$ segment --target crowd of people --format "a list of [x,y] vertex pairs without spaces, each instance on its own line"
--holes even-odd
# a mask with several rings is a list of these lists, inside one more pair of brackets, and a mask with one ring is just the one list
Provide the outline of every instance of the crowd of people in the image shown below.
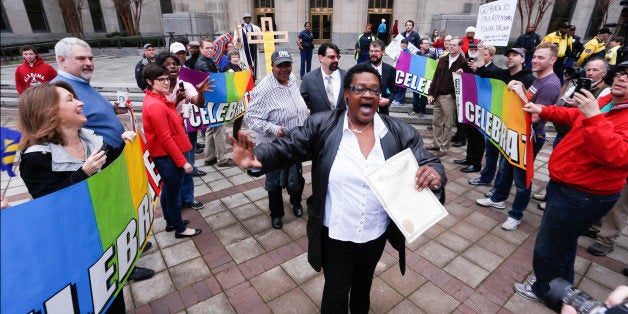
[[[465,158],[454,160],[464,172],[480,172],[480,177],[467,181],[472,186],[494,186],[477,204],[504,210],[514,181],[516,193],[502,229],[513,232],[520,225],[531,197],[544,201],[538,208],[545,210],[534,247],[533,275],[513,286],[516,292],[531,300],[546,300],[550,281],[559,276],[573,283],[577,237],[588,232],[598,239],[588,250],[599,257],[609,253],[626,221],[628,190],[628,62],[617,57],[623,38],[614,37],[606,48],[610,30],[602,27],[594,38],[583,44],[574,40],[575,27],[561,22],[557,30],[541,38],[531,24],[511,48],[505,50],[506,69],[492,63],[497,50],[475,38],[475,27],[468,26],[461,37],[437,30],[423,39],[414,29],[414,21],[407,20],[399,34],[397,20],[389,31],[384,18],[374,34],[369,23],[355,44],[356,65],[347,70],[339,69],[340,49],[334,44],[321,44],[316,51],[320,67],[311,71],[315,46],[309,21],[295,40],[301,56],[300,83],[293,71],[293,58],[285,48],[271,53],[271,72],[259,80],[251,92],[246,113],[232,124],[233,159],[228,156],[226,125],[206,129],[202,145],[197,131],[187,131],[181,122],[185,106],[205,107],[205,94],[215,88],[211,73],[251,70],[254,78],[258,75],[257,45],[247,43],[246,32],[260,31],[246,12],[232,42],[227,43],[225,53],[217,53],[213,38],[201,38],[198,42],[176,37],[165,52],[158,53],[152,44],[143,45],[143,54],[135,68],[136,85],[146,93],[142,106],[143,128],[151,156],[163,180],[160,202],[167,229],[177,238],[194,237],[203,229],[188,228],[189,221],[182,218],[182,208],[202,209],[205,205],[195,199],[193,177],[207,174],[194,166],[197,149],[204,151],[204,165],[222,167],[242,166],[253,176],[264,175],[272,228],[283,229],[284,205],[281,188],[287,189],[294,216],[301,217],[304,185],[301,162],[312,160],[312,194],[306,201],[308,212],[308,261],[315,270],[323,270],[325,279],[321,307],[322,312],[368,312],[372,279],[387,240],[399,251],[401,273],[405,270],[404,238],[366,183],[364,174],[382,165],[385,160],[409,147],[420,166],[416,174],[416,189],[431,189],[442,203],[445,199],[446,172],[439,158],[451,153],[450,147],[466,147]],[[16,86],[20,95],[18,125],[22,134],[20,172],[30,193],[35,199],[88,178],[117,158],[136,134],[125,130],[117,116],[133,109],[109,102],[89,84],[95,67],[89,44],[77,38],[63,38],[54,49],[59,72],[41,60],[32,46],[21,47],[24,62],[16,71]],[[533,151],[535,158],[546,141],[545,123],[552,120],[558,132],[549,161],[549,181],[546,193],[532,194],[525,170],[511,165],[479,130],[457,121],[453,72],[501,80],[526,101],[523,110],[531,114]],[[395,67],[383,61],[388,33],[398,32],[401,51],[409,52],[412,44],[417,54],[438,61],[428,95],[413,94],[411,115],[425,116],[427,105],[433,106],[432,144],[425,147],[421,135],[409,124],[388,116],[390,105],[404,105],[406,90],[395,86]],[[197,86],[179,79],[181,66],[211,74]],[[153,270],[136,267],[130,279],[141,280],[152,277]],[[574,81],[591,80],[591,88],[576,91]],[[256,135],[255,145],[241,129],[243,121]],[[109,311],[125,308],[121,292]],[[582,66],[583,77],[571,75],[564,70]],[[99,148],[105,143],[111,147],[106,153]],[[546,304],[555,310],[561,304]]]

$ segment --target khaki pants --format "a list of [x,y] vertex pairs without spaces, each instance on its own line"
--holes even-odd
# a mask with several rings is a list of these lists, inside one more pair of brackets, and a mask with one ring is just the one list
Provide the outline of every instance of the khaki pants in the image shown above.
[[206,130],[205,149],[205,161],[209,161],[216,160],[218,164],[226,162],[228,158],[227,156],[226,143],[226,130],[224,125],[217,127],[211,128]]
[[592,230],[599,231],[596,239],[598,243],[608,247],[613,248],[616,241],[620,233],[626,226],[628,218],[628,182],[622,190],[619,198],[617,202],[607,214],[595,224],[591,228]]
[[451,143],[451,134],[454,121],[455,103],[454,95],[440,95],[433,101],[433,123],[432,121],[434,137],[433,146],[438,148],[442,151],[447,151]]

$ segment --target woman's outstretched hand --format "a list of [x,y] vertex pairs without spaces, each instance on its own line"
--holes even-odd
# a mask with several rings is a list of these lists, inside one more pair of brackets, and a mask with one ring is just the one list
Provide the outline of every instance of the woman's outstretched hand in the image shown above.
[[261,168],[262,166],[261,162],[254,156],[254,150],[255,145],[248,137],[244,131],[239,131],[237,141],[233,136],[229,136],[233,146],[233,158],[236,163],[241,167],[245,169],[252,168]]

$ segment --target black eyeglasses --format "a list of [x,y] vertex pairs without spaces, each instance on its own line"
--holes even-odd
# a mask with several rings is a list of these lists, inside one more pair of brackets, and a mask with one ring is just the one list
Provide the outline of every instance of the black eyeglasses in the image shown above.
[[381,89],[378,87],[371,88],[367,88],[361,85],[353,85],[355,86],[350,86],[349,89],[357,94],[361,95],[365,93],[368,91],[373,95],[380,95],[381,93]]

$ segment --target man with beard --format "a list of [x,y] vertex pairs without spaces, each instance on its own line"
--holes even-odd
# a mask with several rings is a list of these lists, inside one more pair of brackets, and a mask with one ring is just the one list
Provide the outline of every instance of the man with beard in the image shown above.
[[515,283],[514,288],[517,293],[531,300],[545,301],[547,306],[555,311],[560,310],[561,302],[555,302],[547,297],[550,280],[560,277],[573,284],[574,280],[574,264],[578,246],[577,241],[580,234],[609,211],[617,200],[628,176],[628,62],[622,62],[618,67],[609,95],[596,99],[590,92],[583,90],[572,97],[575,108],[537,105],[533,103],[525,104],[524,111],[559,124],[571,125],[572,129],[554,150],[549,158],[549,172],[550,180],[547,186],[548,201],[535,242],[533,260],[534,275],[527,278],[526,283]]
[[[466,150],[466,158],[462,159],[454,160],[454,163],[468,166],[460,169],[463,172],[479,172],[481,168],[481,163],[485,148],[485,139],[481,132],[476,127],[465,125],[467,132],[468,144]],[[479,76],[486,78],[496,78],[496,73],[499,68],[492,62],[496,51],[495,47],[487,45],[480,53],[482,54],[482,58],[476,59],[469,59],[469,67],[474,70]],[[485,64],[480,67],[482,71],[478,71],[479,69],[476,65]],[[469,51],[469,55],[473,54],[470,47]],[[479,74],[477,72],[482,72]]]
[[[492,72],[490,77],[495,78],[507,83],[513,80],[522,82],[525,88],[529,88],[536,79],[529,69],[523,67],[526,55],[522,48],[512,48],[505,51],[507,69],[503,69],[496,67]],[[489,186],[493,179],[497,170],[497,165],[500,152],[488,139],[485,145],[485,166],[481,171],[481,177],[468,180],[469,184],[476,186]],[[482,76],[487,75],[485,67],[481,66],[476,70],[476,74]],[[495,185],[499,185],[496,181]],[[487,197],[491,196],[487,193]],[[498,173],[498,178],[500,177]]]
[[156,53],[155,48],[152,44],[148,43],[144,45],[144,52],[141,60],[136,64],[135,71],[135,75],[137,86],[142,90],[146,89],[148,86],[145,80],[143,79],[142,74],[143,69],[146,64],[150,63],[155,61],[155,55]]
[[184,63],[185,67],[192,68],[194,68],[194,66],[200,55],[200,43],[197,41],[190,41],[187,47],[190,54],[190,56]]
[[417,32],[413,30],[415,24],[413,20],[407,20],[405,24],[405,31],[400,34],[407,40],[408,44],[411,44],[418,48],[420,45],[420,36]]
[[[499,184],[496,184],[494,193],[490,197],[476,200],[479,205],[501,209],[505,208],[505,201],[509,196],[513,180],[516,188],[515,198],[512,205],[512,209],[508,212],[508,219],[500,226],[505,231],[514,231],[520,223],[529,202],[531,194],[531,188],[526,185],[526,170],[516,167],[503,159],[500,165],[500,173]],[[538,45],[532,60],[532,71],[536,73],[537,78],[529,89],[525,90],[523,83],[518,81],[509,81],[508,88],[515,91],[521,97],[525,97],[528,101],[548,105],[554,105],[559,97],[561,85],[553,70],[553,64],[556,60],[557,46],[550,43]],[[533,147],[533,152],[534,159],[545,142],[545,121],[534,114],[532,119]]]
[[531,63],[532,57],[535,51],[536,47],[541,41],[540,35],[535,34],[536,26],[532,24],[529,24],[526,29],[526,32],[517,38],[514,47],[517,48],[522,48],[526,55],[525,64],[524,66],[529,69],[531,68]]
[[338,63],[340,58],[339,49],[335,44],[322,44],[318,50],[318,57],[321,64],[321,67],[304,75],[300,87],[300,92],[307,106],[310,110],[310,114],[345,107],[342,90],[343,82],[346,71],[338,68]]
[[435,151],[437,156],[441,157],[445,156],[449,148],[451,139],[451,133],[454,122],[455,102],[455,95],[452,72],[455,72],[461,69],[465,72],[471,72],[466,60],[461,53],[461,49],[462,41],[458,38],[454,38],[450,40],[449,49],[449,54],[440,58],[437,65],[434,75],[433,80],[428,92],[428,103],[433,104],[434,110],[432,125],[434,134],[434,139],[431,147],[426,149]]
[[[451,140],[453,147],[461,147],[466,145],[468,134],[467,135],[469,127],[463,123],[459,122],[457,118],[458,114],[456,112],[454,115],[454,122],[456,126],[456,131]],[[479,59],[480,55],[479,49],[476,43],[469,44],[467,52],[465,53],[465,57],[469,64],[474,64]]]
[[461,48],[464,54],[466,54],[471,44],[475,43],[476,44],[478,43],[478,39],[475,39],[474,36],[476,31],[476,27],[470,26],[465,29],[466,36],[462,39],[462,44]]
[[369,49],[369,56],[370,60],[363,63],[369,64],[375,68],[379,72],[381,77],[380,84],[382,92],[380,98],[378,112],[385,115],[389,115],[389,105],[392,92],[395,91],[395,67],[383,62],[383,57],[385,46],[384,42],[378,39],[371,43]]
[[368,23],[365,28],[364,33],[359,36],[357,41],[355,45],[356,53],[356,59],[357,63],[361,63],[367,61],[369,58],[369,47],[370,43],[376,40],[376,36],[371,33],[372,24]]
[[[79,100],[84,103],[83,112],[88,121],[82,126],[93,131],[112,147],[107,153],[107,164],[116,159],[123,151],[125,143],[121,136],[125,129],[116,114],[128,113],[128,109],[115,106],[100,94],[90,83],[95,68],[91,48],[85,41],[72,37],[67,37],[60,40],[55,46],[55,55],[59,68],[58,75],[51,82],[63,81],[71,85]],[[137,281],[151,278],[154,274],[154,270],[135,266],[128,279]],[[114,313],[115,309],[124,311],[124,298],[121,290],[108,311]],[[144,251],[149,250],[152,244],[148,241],[144,247]]]

